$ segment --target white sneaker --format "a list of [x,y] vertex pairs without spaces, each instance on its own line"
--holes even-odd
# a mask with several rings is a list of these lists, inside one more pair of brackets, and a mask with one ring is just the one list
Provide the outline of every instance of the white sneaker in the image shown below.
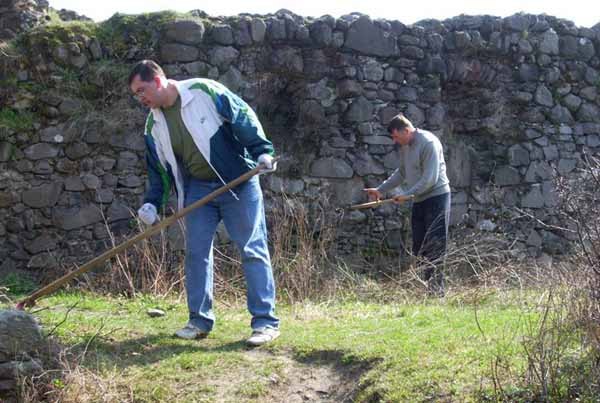
[[179,338],[191,340],[192,339],[200,339],[204,338],[208,336],[208,332],[198,328],[189,323],[184,327],[176,331],[174,335]]
[[280,330],[268,327],[267,327],[265,328],[254,329],[252,335],[245,342],[250,346],[259,346],[272,341],[276,339],[280,334]]

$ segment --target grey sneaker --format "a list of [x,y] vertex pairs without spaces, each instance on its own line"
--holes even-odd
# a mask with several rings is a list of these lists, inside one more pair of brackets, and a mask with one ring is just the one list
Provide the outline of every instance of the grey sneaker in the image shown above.
[[255,346],[259,346],[272,341],[276,339],[280,335],[280,331],[277,329],[267,327],[263,328],[254,329],[251,336],[246,340],[247,345],[255,347]]
[[198,328],[189,323],[184,327],[176,331],[174,335],[179,338],[191,340],[192,339],[202,339],[208,337],[208,332]]

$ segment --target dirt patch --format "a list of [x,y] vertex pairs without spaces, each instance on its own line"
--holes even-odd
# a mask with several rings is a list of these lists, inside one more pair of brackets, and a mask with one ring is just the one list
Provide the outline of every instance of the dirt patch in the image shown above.
[[279,355],[259,350],[249,350],[247,355],[256,359],[276,359],[282,363],[280,377],[272,376],[270,380],[273,391],[269,394],[272,402],[285,402],[289,403],[302,402],[351,402],[358,391],[360,378],[368,369],[367,364],[342,364],[342,353],[334,351],[323,351],[317,352],[301,359],[295,359],[290,352]]
[[[307,357],[296,358],[292,352],[272,352],[260,349],[251,349],[244,352],[243,356],[246,365],[241,365],[227,375],[227,379],[213,379],[210,386],[212,390],[216,392],[215,401],[230,401],[235,395],[237,402],[256,401],[275,403],[322,402],[352,402],[359,391],[359,382],[362,375],[369,369],[370,365],[366,363],[359,363],[343,364],[342,359],[343,353],[335,351],[322,351],[316,352]],[[240,369],[245,366],[245,370]]]

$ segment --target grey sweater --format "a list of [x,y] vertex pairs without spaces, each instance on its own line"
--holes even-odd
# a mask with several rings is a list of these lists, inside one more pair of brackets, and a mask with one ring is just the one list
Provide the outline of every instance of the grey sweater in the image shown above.
[[432,133],[425,130],[417,129],[413,140],[410,144],[400,147],[398,152],[399,166],[390,177],[381,184],[377,189],[383,193],[399,187],[401,195],[414,195],[414,202],[420,202],[428,198],[450,192],[449,181],[446,174],[446,166],[442,146],[438,138]]

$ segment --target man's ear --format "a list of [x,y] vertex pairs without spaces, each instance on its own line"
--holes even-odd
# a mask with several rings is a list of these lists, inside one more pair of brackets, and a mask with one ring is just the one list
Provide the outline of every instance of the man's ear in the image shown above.
[[153,78],[154,83],[155,83],[157,88],[159,88],[161,85],[161,77],[159,75],[155,75]]

